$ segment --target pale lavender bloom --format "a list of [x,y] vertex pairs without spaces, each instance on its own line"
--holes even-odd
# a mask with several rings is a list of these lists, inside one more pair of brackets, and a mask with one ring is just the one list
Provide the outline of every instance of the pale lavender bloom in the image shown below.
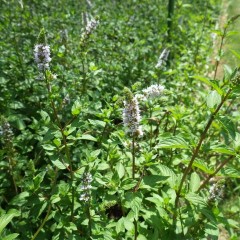
[[91,194],[90,190],[92,189],[91,183],[93,179],[92,180],[92,175],[89,173],[84,173],[82,179],[82,183],[80,187],[82,193],[80,195],[79,200],[81,201],[88,202],[90,200]]
[[123,122],[126,129],[126,132],[131,134],[129,135],[133,136],[135,135],[138,136],[142,136],[143,134],[142,127],[140,126],[140,122],[141,118],[140,113],[138,101],[136,97],[134,97],[130,100],[126,101],[124,101],[123,118]]
[[89,16],[88,12],[83,12],[82,15],[82,21],[85,26],[88,24],[90,16],[89,18]]
[[136,94],[135,97],[136,97],[138,101],[146,101],[147,99],[145,95],[143,94]]
[[95,30],[99,23],[99,21],[94,19],[92,19],[92,20],[88,22],[85,30],[87,35],[90,35],[91,34],[93,30]]
[[224,186],[222,184],[214,183],[210,186],[209,192],[209,196],[208,200],[211,201],[213,201],[221,199],[224,193]]
[[164,86],[155,84],[156,85],[151,85],[151,86],[143,90],[143,92],[144,96],[148,99],[149,98],[155,98],[161,95],[164,90]]
[[0,128],[0,135],[4,136],[3,137],[3,140],[5,143],[13,141],[12,140],[13,136],[13,132],[11,127],[9,123],[5,121]]
[[161,54],[159,58],[156,66],[154,67],[158,68],[161,68],[161,66],[166,64],[170,51],[166,48],[165,48]]
[[93,6],[93,5],[90,0],[86,0],[86,1],[88,8],[92,8]]
[[50,53],[50,47],[48,45],[40,44],[36,44],[34,48],[34,56],[35,62],[36,62],[39,69],[39,71],[43,71],[49,68],[49,64],[51,60]]

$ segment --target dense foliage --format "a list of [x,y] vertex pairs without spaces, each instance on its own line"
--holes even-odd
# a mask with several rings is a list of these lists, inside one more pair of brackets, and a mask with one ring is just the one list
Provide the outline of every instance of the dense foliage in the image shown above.
[[224,77],[217,73],[221,65],[222,45],[235,32],[231,31],[231,22],[238,21],[237,16],[230,19],[219,29],[214,29],[218,21],[221,2],[217,0],[202,1],[176,0],[170,25],[167,0],[85,0],[61,0],[55,1],[41,0],[3,0],[1,5],[0,26],[1,33],[0,80],[1,137],[0,162],[0,238],[5,239],[149,239],[216,239],[223,233],[233,240],[239,236],[240,228],[238,224],[240,210],[239,185],[239,155],[240,145],[238,100],[239,94],[239,70],[225,66]]

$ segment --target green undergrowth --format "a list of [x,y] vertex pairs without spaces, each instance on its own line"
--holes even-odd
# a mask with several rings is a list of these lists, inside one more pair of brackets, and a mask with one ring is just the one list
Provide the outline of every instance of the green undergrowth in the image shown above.
[[[223,78],[216,74],[221,65],[222,49],[218,50],[219,56],[216,62],[211,60],[215,46],[211,34],[225,43],[239,19],[227,19],[226,24],[216,31],[215,26],[219,19],[221,0],[200,1],[174,0],[174,11],[170,15],[173,19],[168,19],[168,0],[105,0],[86,1],[64,0],[55,1],[41,0],[2,0],[0,12],[0,84],[0,122],[1,126],[0,153],[0,240],[15,239],[67,239],[71,240],[92,239],[125,240],[210,239],[217,240],[223,228],[232,240],[237,240],[239,233],[238,217],[240,162],[239,164],[240,143],[239,122],[240,118],[238,106],[240,74],[237,63],[228,67]],[[231,56],[237,53],[229,51]],[[211,71],[215,77],[209,77]]]

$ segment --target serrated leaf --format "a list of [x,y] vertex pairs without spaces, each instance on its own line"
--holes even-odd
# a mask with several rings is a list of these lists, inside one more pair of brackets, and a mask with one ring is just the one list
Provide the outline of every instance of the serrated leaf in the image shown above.
[[201,182],[199,175],[195,172],[194,171],[191,175],[189,187],[189,189],[191,192],[195,192],[199,189],[200,185],[200,180]]
[[231,155],[236,155],[236,152],[232,149],[228,147],[225,145],[217,145],[215,146],[211,146],[211,151],[218,153],[221,153]]
[[199,209],[201,213],[207,217],[207,219],[209,219],[210,220],[212,224],[216,224],[217,222],[215,217],[213,213],[212,214],[212,210],[211,212],[208,208],[201,208]]
[[205,208],[207,207],[207,203],[206,202],[202,197],[197,194],[193,193],[189,193],[185,195],[185,198],[192,204],[200,207],[201,208]]
[[145,198],[147,200],[156,204],[156,206],[162,206],[163,201],[162,197],[157,194],[153,193],[152,196],[153,197],[149,197]]
[[90,135],[86,134],[87,135],[83,135],[80,137],[77,138],[79,139],[93,141],[97,142],[97,139],[94,137]]
[[143,184],[146,185],[146,188],[149,188],[150,191],[152,187],[153,188],[159,186],[159,183],[162,182],[166,182],[166,181],[168,178],[168,176],[151,175],[150,175],[148,176],[144,176],[143,179]]
[[157,167],[160,171],[162,176],[167,176],[170,178],[166,181],[168,181],[171,187],[174,187],[176,183],[177,177],[176,175],[171,169],[164,165],[160,164],[159,163]]
[[226,131],[227,131],[233,140],[235,140],[237,130],[236,129],[234,122],[232,120],[225,116],[222,116],[218,118],[218,120]]
[[219,229],[217,225],[210,222],[208,222],[207,224],[206,222],[204,229],[205,229],[205,233],[209,234],[207,235],[212,237],[210,238],[212,239],[218,239],[219,233]]
[[26,203],[28,199],[26,199],[30,196],[29,192],[23,192],[19,194],[12,199],[10,203],[12,204],[10,205],[14,205],[21,206],[25,203]]
[[[210,174],[214,173],[214,169],[209,166],[205,161],[198,159],[196,159],[193,164],[193,167],[196,167],[200,169],[204,172],[208,174]],[[182,161],[186,164],[187,164],[191,161],[187,160]]]
[[201,76],[193,76],[193,78],[197,79],[205,83],[209,86],[210,86],[215,90],[216,90],[221,97],[223,95],[223,91],[213,82],[206,78]]
[[221,95],[215,90],[213,91],[211,91],[207,97],[206,103],[207,101],[207,106],[211,109],[212,109],[217,106],[221,103]]
[[8,235],[0,239],[5,240],[11,240],[15,239],[20,235],[18,233],[15,233]]
[[3,230],[10,222],[14,217],[19,216],[19,212],[15,209],[12,209],[8,211],[8,213],[3,214],[0,218],[0,235]]
[[174,136],[170,137],[160,140],[159,145],[158,143],[157,148],[177,148],[188,149],[189,147],[188,143],[181,137],[177,136]]
[[57,160],[53,161],[54,160],[50,161],[58,168],[62,170],[67,168],[61,161]]
[[218,176],[222,176],[236,178],[240,178],[240,171],[239,171],[236,169],[232,167],[225,167],[222,169],[221,170],[220,174],[218,174]]

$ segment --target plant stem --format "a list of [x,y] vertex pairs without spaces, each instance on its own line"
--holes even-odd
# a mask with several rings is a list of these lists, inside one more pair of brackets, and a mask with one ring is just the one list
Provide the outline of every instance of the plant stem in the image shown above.
[[212,177],[214,177],[223,167],[225,165],[236,156],[233,155],[231,156],[225,160],[221,163],[219,165],[214,172],[214,173],[211,174],[206,178],[197,191],[198,192],[205,187]]
[[90,209],[90,203],[89,201],[87,208],[88,219],[89,219],[88,225],[89,231],[89,238],[91,238],[92,232],[92,221]]
[[35,233],[31,240],[34,240],[37,236],[47,221],[51,211],[51,206],[52,208],[51,202],[48,207],[47,213],[42,223]]
[[132,143],[132,178],[135,179],[135,136],[133,136]]
[[57,122],[57,124],[60,130],[63,140],[63,142],[67,159],[69,164],[70,170],[71,181],[72,197],[71,215],[71,218],[73,222],[74,208],[74,192],[75,194],[74,186],[73,181],[74,183],[74,175],[73,170],[72,163],[70,155],[70,152],[67,144],[66,137],[64,133],[64,127],[62,127],[60,120],[58,116],[57,110],[54,102],[52,98],[51,100],[51,89],[47,76],[46,71],[45,74],[45,79],[48,91],[49,99],[51,103],[51,106],[53,110],[54,116]]
[[13,168],[13,162],[12,157],[8,156],[10,157],[7,157],[9,165],[9,171],[12,178],[12,180],[14,187],[16,195],[18,194],[18,191],[16,182],[14,177]]
[[137,222],[135,218],[134,221],[134,240],[137,240]]
[[[177,209],[181,192],[183,185],[184,181],[185,181],[188,174],[192,166],[194,161],[198,154],[203,141],[206,137],[206,135],[212,123],[216,116],[223,104],[227,99],[232,89],[229,89],[229,90],[223,98],[221,102],[216,109],[212,114],[204,130],[201,135],[198,143],[194,151],[191,159],[189,163],[187,168],[185,170],[179,186],[178,190],[176,194],[175,205],[175,209]],[[175,211],[174,218],[176,218],[177,211],[176,213]]]
[[[52,205],[50,201],[49,204],[48,208],[47,213],[41,224],[35,233],[31,240],[34,240],[37,236],[47,221],[51,211],[52,207]],[[54,189],[55,183],[56,185],[58,170],[56,166],[55,172],[55,176],[51,184],[51,189]]]
[[[219,57],[218,55],[219,58],[222,56],[220,56],[222,51],[224,39],[225,39],[227,32],[228,24],[226,24],[226,26],[224,28],[223,33],[221,37],[221,40],[219,50]],[[216,78],[216,77],[220,61],[220,58],[219,60],[218,58],[215,64],[214,77],[214,81]]]
[[170,43],[172,39],[171,38],[172,25],[174,12],[174,5],[175,0],[169,0],[168,3],[168,11],[167,26],[167,33],[168,35],[167,42]]

